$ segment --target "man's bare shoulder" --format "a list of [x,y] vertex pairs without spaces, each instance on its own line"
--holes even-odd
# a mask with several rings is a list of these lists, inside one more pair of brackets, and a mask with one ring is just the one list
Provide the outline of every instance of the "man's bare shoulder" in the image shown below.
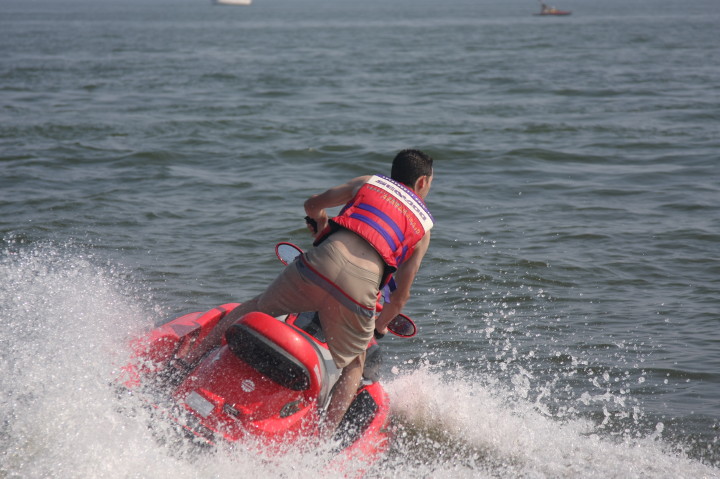
[[365,175],[361,176],[351,179],[353,180],[348,181],[347,185],[352,189],[354,196],[360,188],[371,179],[372,175]]

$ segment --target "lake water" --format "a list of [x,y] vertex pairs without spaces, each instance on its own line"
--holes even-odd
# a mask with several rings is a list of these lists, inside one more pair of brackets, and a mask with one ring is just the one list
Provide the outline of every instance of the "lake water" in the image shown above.
[[537,1],[448,0],[444,1],[255,0],[251,7],[219,7],[204,1],[0,0],[0,477],[270,477],[308,477],[326,457],[323,453],[265,457],[249,448],[206,455],[174,452],[147,431],[145,417],[128,415],[108,384],[125,355],[127,338],[174,316],[246,299],[259,292],[281,270],[272,250],[278,240],[310,247],[301,203],[309,196],[357,175],[388,172],[392,156],[406,146],[423,149],[435,158],[435,177],[428,204],[437,221],[430,249],[405,312],[418,322],[420,334],[411,340],[387,339],[385,380],[399,432],[388,455],[369,475],[373,477],[644,477],[720,477],[720,50],[716,44],[720,13],[716,1],[564,1],[556,7],[574,11],[570,17],[536,17]]

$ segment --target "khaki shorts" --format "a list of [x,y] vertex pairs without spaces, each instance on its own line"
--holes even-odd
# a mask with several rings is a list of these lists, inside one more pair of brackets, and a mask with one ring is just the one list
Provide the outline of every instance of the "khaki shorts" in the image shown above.
[[[317,247],[304,254],[285,269],[258,299],[258,309],[273,316],[310,311],[318,311],[330,351],[337,367],[342,368],[364,352],[372,336],[375,325],[374,316],[382,267],[379,263],[376,272],[361,267],[348,260],[331,236]],[[357,237],[364,244],[350,245],[344,242],[346,247],[371,248],[365,241]]]

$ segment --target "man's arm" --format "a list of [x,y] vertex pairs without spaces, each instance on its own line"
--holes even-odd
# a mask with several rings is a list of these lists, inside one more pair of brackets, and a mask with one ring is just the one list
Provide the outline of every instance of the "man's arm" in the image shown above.
[[412,256],[400,266],[394,276],[397,288],[390,296],[390,303],[383,304],[383,309],[376,320],[376,325],[375,329],[382,334],[387,334],[387,324],[398,315],[403,309],[410,296],[411,287],[425,254],[428,250],[430,239],[430,232],[428,231],[422,239],[417,244]]
[[362,176],[353,179],[344,184],[333,187],[322,193],[314,195],[304,202],[304,206],[307,216],[315,220],[317,224],[317,230],[313,236],[323,230],[328,225],[328,217],[326,209],[346,204],[349,201],[353,198],[362,185],[366,183],[370,178],[370,176]]

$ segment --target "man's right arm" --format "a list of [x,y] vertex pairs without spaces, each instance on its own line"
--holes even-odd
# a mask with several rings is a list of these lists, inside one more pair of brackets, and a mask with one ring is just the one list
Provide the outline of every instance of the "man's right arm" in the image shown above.
[[304,208],[307,215],[317,222],[317,230],[313,236],[325,229],[328,223],[328,217],[326,209],[346,204],[349,201],[353,198],[362,185],[367,182],[370,176],[362,176],[353,179],[344,184],[333,187],[320,194],[313,195],[305,201]]

